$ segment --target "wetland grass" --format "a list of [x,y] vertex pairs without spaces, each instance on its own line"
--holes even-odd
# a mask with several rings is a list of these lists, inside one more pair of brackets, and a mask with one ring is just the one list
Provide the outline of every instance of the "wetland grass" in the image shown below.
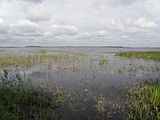
[[87,56],[88,54],[83,53],[79,52],[75,52],[77,53],[74,53],[74,55],[79,56]]
[[122,73],[123,71],[124,70],[120,68],[118,69],[117,70],[118,73]]
[[101,95],[98,99],[97,101],[96,99],[96,105],[95,106],[98,112],[102,113],[106,112],[105,104],[106,100],[106,98],[102,96]]
[[118,56],[132,58],[140,58],[153,60],[158,61],[160,61],[160,52],[124,52],[120,53],[115,54]]
[[100,56],[99,59],[99,65],[104,65],[105,64],[107,60],[105,56]]
[[11,81],[9,76],[10,74],[8,71],[4,70],[3,74],[0,79],[0,120],[35,120],[39,119],[38,120],[44,119],[42,120],[57,120],[61,119],[61,115],[58,111],[59,108],[65,100],[65,96],[64,92],[58,90],[54,92],[50,90],[46,90],[38,88],[35,88],[31,86],[28,88],[25,87],[25,83],[20,79],[19,75],[15,75],[17,76],[13,79],[12,77]]
[[29,55],[27,56],[18,56],[14,57],[16,56],[12,57],[0,57],[0,66],[3,67],[7,67],[11,66],[15,67],[20,65],[29,66],[29,67],[35,65],[39,65],[39,64],[55,62],[61,60],[72,60],[77,59],[77,56],[65,55]]
[[46,50],[38,50],[40,51],[35,51],[35,53],[48,53],[50,51]]
[[160,85],[156,82],[151,82],[141,86],[136,90],[132,90],[130,91],[128,111],[127,114],[127,119],[132,120],[160,120]]
[[80,70],[81,69],[80,65],[76,64],[73,64],[71,67],[71,69],[75,72]]

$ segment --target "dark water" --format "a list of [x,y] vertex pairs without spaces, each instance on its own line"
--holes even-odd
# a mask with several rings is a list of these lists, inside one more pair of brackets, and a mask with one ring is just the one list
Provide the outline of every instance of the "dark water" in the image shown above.
[[[86,56],[82,56],[77,60],[63,60],[53,63],[50,69],[45,65],[35,66],[29,69],[25,70],[28,79],[30,79],[36,85],[41,85],[42,87],[46,87],[50,89],[55,89],[68,91],[73,93],[72,96],[76,98],[78,102],[81,106],[81,108],[74,105],[75,111],[71,111],[67,108],[63,108],[64,115],[65,119],[84,120],[91,118],[93,119],[96,115],[95,110],[96,112],[95,105],[94,107],[95,102],[93,99],[94,95],[97,98],[101,96],[107,98],[107,102],[105,103],[105,107],[110,111],[110,107],[108,103],[114,103],[123,104],[123,96],[121,93],[123,90],[144,80],[151,79],[156,79],[160,78],[160,62],[156,62],[151,60],[136,59],[132,59],[115,56],[116,52],[139,51],[160,51],[160,49],[142,48],[102,48],[94,47],[90,48],[82,47],[56,47],[54,48],[0,48],[0,56],[10,56],[27,55],[34,54],[33,52],[41,49],[51,51],[46,54],[69,54],[73,55],[75,53],[80,53],[87,54]],[[107,118],[102,118],[105,119],[121,119],[121,115],[116,114],[111,117]],[[85,98],[91,99],[87,102],[83,102]],[[102,119],[101,116],[99,119]]]

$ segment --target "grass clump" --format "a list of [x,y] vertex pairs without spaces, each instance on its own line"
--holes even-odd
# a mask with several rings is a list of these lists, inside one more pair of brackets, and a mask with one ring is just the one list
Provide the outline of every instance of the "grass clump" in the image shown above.
[[40,51],[36,51],[36,53],[48,53],[50,51],[46,50],[38,50]]
[[97,104],[95,106],[98,112],[103,113],[106,111],[105,105],[106,99],[102,96],[100,96],[97,101]]
[[87,54],[79,52],[75,52],[77,53],[74,53],[74,55],[79,56],[87,56]]
[[80,70],[81,68],[79,65],[75,64],[74,63],[71,67],[71,69],[75,72]]
[[139,87],[139,89],[132,91],[130,91],[130,95],[128,111],[129,111],[127,115],[127,119],[134,120],[160,120],[160,85],[159,85],[156,83],[149,83],[149,84]]
[[157,61],[160,61],[160,52],[124,52],[120,53],[117,53],[116,55],[124,57],[134,58],[138,58],[149,59]]
[[99,65],[104,65],[106,62],[107,61],[105,56],[100,56],[99,59]]
[[59,111],[59,109],[61,105],[65,100],[65,95],[62,91],[58,91],[54,92],[49,90],[40,89],[31,87],[26,88],[24,82],[20,79],[19,75],[14,75],[16,76],[11,79],[8,78],[12,78],[10,76],[10,74],[8,71],[4,70],[2,77],[1,75],[0,84],[0,119],[3,120],[50,120],[59,120],[61,119],[61,115]]

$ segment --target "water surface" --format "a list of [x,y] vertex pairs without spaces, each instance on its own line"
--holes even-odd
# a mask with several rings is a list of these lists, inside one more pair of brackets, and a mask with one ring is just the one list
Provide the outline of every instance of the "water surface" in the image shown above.
[[[116,52],[140,51],[160,51],[160,49],[146,48],[116,48],[94,47],[54,47],[50,48],[0,48],[0,56],[17,56],[30,55],[41,54],[33,51],[44,50],[48,50],[49,52],[44,54],[59,55],[59,54],[64,55],[73,55],[77,53],[80,54],[78,59],[70,60],[61,60],[51,63],[53,64],[49,67],[45,65],[32,66],[31,68],[25,68],[21,67],[15,69],[19,69],[24,72],[25,72],[26,76],[25,80],[31,80],[33,85],[39,85],[45,88],[62,90],[79,94],[78,100],[82,97],[88,97],[93,96],[97,97],[101,96],[106,97],[109,101],[105,104],[109,108],[109,102],[114,103],[118,103],[123,104],[123,96],[121,93],[121,91],[137,84],[145,80],[150,79],[156,79],[160,78],[160,62],[149,60],[131,58],[127,58],[116,56]],[[75,111],[75,113],[72,111],[69,115],[65,110],[65,118],[72,119],[88,119],[88,115],[94,116],[95,109],[93,101],[90,101],[84,105],[86,105],[85,110]],[[120,116],[113,115],[110,119],[119,119]],[[80,99],[79,104],[84,104]],[[72,112],[75,115],[71,115]],[[75,109],[80,109],[76,108],[74,105]]]

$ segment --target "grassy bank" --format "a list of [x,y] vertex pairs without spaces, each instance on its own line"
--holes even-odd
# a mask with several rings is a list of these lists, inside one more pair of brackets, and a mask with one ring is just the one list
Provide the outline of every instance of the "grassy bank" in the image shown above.
[[160,61],[160,52],[121,52],[123,53],[118,53],[115,55],[123,57],[135,58],[138,58],[149,59],[157,61]]

